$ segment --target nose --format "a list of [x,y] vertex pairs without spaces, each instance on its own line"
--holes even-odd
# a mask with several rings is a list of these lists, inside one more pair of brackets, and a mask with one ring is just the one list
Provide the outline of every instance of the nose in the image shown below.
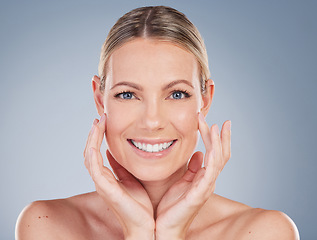
[[150,131],[154,131],[159,130],[164,128],[166,124],[166,113],[165,113],[163,104],[160,101],[154,100],[147,102],[143,105],[143,109],[142,113],[140,117],[142,120],[140,121],[142,125],[141,127],[145,129]]

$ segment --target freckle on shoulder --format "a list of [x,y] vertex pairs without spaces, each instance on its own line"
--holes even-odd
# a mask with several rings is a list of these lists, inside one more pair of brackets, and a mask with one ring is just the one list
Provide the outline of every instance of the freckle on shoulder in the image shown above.
[[58,239],[55,235],[54,230],[57,224],[60,226],[62,225],[61,221],[65,212],[63,215],[62,211],[65,210],[65,203],[67,202],[61,199],[60,200],[38,201],[32,203],[25,207],[19,216],[17,221],[16,228],[16,239],[37,239],[36,235],[37,236],[49,235],[53,239]]
[[299,239],[299,236],[297,228],[293,221],[284,213],[279,211],[272,210],[256,209],[249,209],[245,214],[243,227],[241,229],[239,236],[241,236],[241,239],[245,239],[245,237],[250,236],[254,239],[264,239],[295,240]]

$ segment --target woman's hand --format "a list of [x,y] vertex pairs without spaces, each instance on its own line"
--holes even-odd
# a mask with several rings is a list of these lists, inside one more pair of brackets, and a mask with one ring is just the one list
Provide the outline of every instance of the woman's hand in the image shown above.
[[191,223],[201,208],[213,193],[215,188],[215,181],[229,159],[231,152],[230,148],[231,136],[231,121],[226,121],[223,125],[220,137],[218,125],[213,124],[210,130],[201,114],[199,117],[199,129],[206,149],[206,153],[204,159],[205,167],[201,167],[203,160],[203,154],[200,152],[196,152],[192,157],[189,163],[187,171],[183,177],[169,189],[162,199],[158,206],[156,224],[156,239],[184,239],[187,231]]
[[107,157],[112,168],[118,179],[118,181],[108,167],[103,166],[103,159],[100,150],[106,128],[106,115],[101,116],[100,123],[96,118],[93,124],[92,129],[89,134],[84,153],[85,165],[95,184],[96,190],[98,193],[114,212],[122,226],[125,237],[125,239],[152,239],[155,226],[153,215],[153,208],[150,200],[145,190],[138,180],[119,164],[107,150]]

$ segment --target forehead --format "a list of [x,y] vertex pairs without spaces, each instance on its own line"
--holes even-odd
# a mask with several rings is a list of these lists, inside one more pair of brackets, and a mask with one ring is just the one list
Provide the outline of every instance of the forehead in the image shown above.
[[193,81],[199,77],[199,65],[194,55],[172,43],[148,39],[136,39],[125,44],[121,47],[113,52],[108,63],[108,69],[113,81],[143,79],[147,79],[163,81],[182,79]]

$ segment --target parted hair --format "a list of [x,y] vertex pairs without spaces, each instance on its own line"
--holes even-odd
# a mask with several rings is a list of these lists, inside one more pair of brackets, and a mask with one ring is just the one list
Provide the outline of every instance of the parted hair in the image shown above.
[[105,87],[105,82],[107,71],[107,62],[112,53],[118,48],[129,41],[133,40],[137,38],[153,39],[161,41],[170,42],[193,54],[196,58],[200,67],[200,77],[201,93],[205,92],[206,81],[210,78],[210,74],[208,64],[208,58],[206,48],[203,40],[198,30],[190,20],[182,13],[170,7],[162,6],[150,6],[137,8],[123,15],[114,25],[109,32],[101,50],[100,59],[98,70],[99,77],[101,78],[100,91],[103,92]]

